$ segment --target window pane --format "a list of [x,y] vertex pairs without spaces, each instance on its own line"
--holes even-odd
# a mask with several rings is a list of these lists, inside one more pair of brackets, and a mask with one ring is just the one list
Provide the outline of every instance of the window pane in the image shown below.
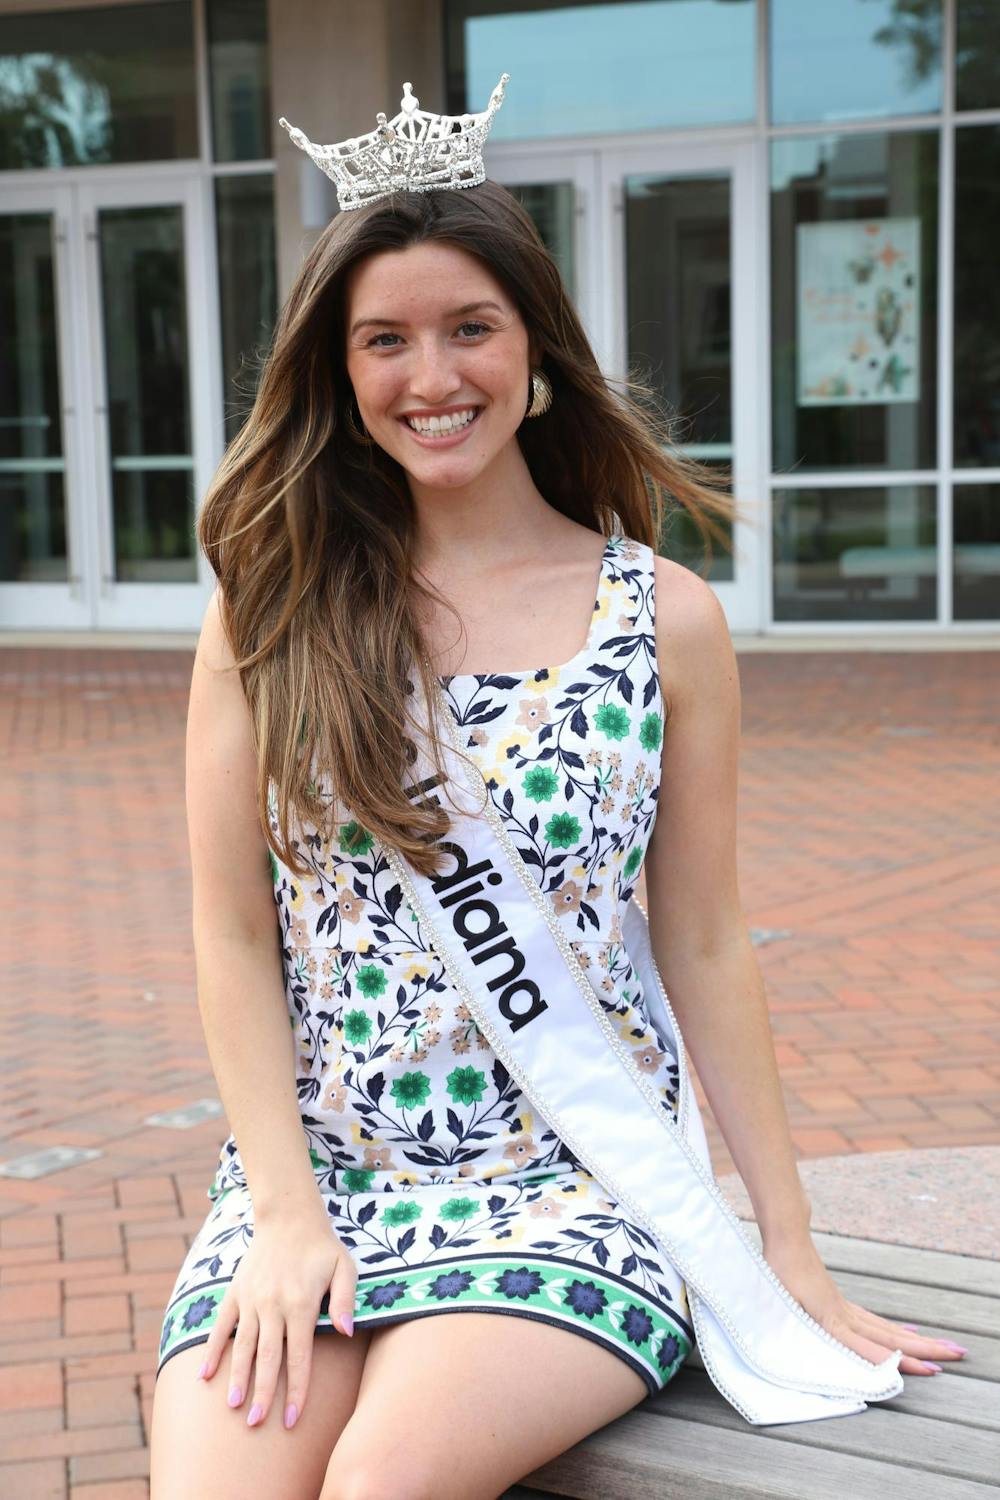
[[925,0],[918,6],[902,6],[898,0],[770,0],[771,119],[776,124],[837,120],[939,111],[941,107],[941,0]]
[[163,3],[0,15],[0,169],[53,168],[91,164],[195,157],[198,153],[191,0],[167,0]]
[[953,495],[953,619],[1000,621],[1000,485],[955,484]]
[[491,128],[491,140],[514,139],[746,121],[754,119],[755,0],[633,0],[629,3],[546,3],[542,0],[449,0],[446,12],[450,108],[457,113],[484,109],[502,71],[512,74],[505,101]]
[[934,466],[936,446],[938,132],[923,131],[786,139],[772,142],[772,311],[774,468],[905,468]]
[[955,284],[954,309],[955,466],[1000,466],[1000,285],[997,274],[997,229],[1000,217],[1000,125],[966,127],[956,130]]
[[57,342],[52,219],[48,213],[0,215],[0,581],[64,581],[67,577],[63,450]]
[[575,230],[576,195],[574,182],[569,181],[544,183],[504,184],[531,216],[547,249],[556,261],[571,301],[576,299]]
[[956,105],[959,110],[995,108],[1000,107],[1000,7],[995,0],[958,0],[957,19],[956,84]]
[[276,317],[276,259],[275,248],[273,175],[269,173],[216,178],[216,202],[226,438],[229,442],[248,416],[256,390],[256,355],[269,344]]
[[[726,471],[733,462],[732,433],[731,228],[729,173],[719,172],[696,175],[638,174],[624,178],[627,297],[627,364],[632,375],[655,390],[676,419],[675,444],[691,456]],[[704,551],[700,533],[683,508],[672,513],[659,547],[663,553],[701,571]],[[733,580],[733,557],[713,543],[711,568],[706,576],[715,583]]]
[[849,489],[804,489],[773,492],[774,619],[778,621],[901,621],[936,619],[936,500],[933,486],[902,486]]
[[268,40],[266,0],[208,0],[207,19],[214,157],[216,161],[256,160],[271,156],[270,94],[268,66]]
[[98,217],[103,324],[114,523],[114,577],[119,581],[194,581],[197,576],[194,530],[193,468],[188,371],[187,316],[182,207],[170,204],[101,210]]

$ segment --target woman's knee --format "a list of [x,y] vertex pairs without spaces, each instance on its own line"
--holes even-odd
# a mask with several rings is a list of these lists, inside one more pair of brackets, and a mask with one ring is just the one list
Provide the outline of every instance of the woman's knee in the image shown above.
[[155,1383],[150,1444],[150,1500],[245,1500],[250,1493],[258,1500],[317,1500],[331,1454],[355,1407],[369,1336],[346,1339],[324,1331],[315,1337],[309,1385],[303,1410],[291,1430],[283,1427],[286,1368],[282,1365],[272,1403],[263,1421],[251,1428],[246,1421],[253,1397],[253,1380],[240,1408],[227,1406],[233,1340],[229,1344],[210,1382],[195,1378],[204,1353],[202,1344],[176,1352],[161,1369]]

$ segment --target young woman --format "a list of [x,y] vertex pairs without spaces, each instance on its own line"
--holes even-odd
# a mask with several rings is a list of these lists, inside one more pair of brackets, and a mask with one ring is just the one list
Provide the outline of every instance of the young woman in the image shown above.
[[608,1193],[520,1090],[455,987],[386,860],[390,849],[428,877],[441,816],[407,791],[418,720],[409,688],[446,707],[505,827],[613,1028],[666,1111],[676,1115],[678,1070],[622,941],[622,918],[643,863],[657,960],[686,1042],[754,1204],[768,1264],[814,1320],[868,1362],[902,1351],[900,1372],[922,1374],[957,1350],[865,1310],[842,1296],[815,1252],[787,1125],[762,986],[737,888],[736,805],[740,705],[736,664],[722,609],[701,577],[655,553],[664,494],[712,527],[730,504],[707,473],[670,450],[667,430],[631,390],[609,387],[538,232],[513,195],[491,181],[460,191],[400,192],[334,218],[307,259],[283,310],[250,419],[226,456],[200,516],[200,539],[219,577],[195,657],[188,725],[187,783],[199,1007],[230,1126],[209,1196],[213,1203],[183,1263],[163,1321],[152,1437],[152,1499],[486,1500],[668,1383],[695,1344],[685,1284],[662,1248]]

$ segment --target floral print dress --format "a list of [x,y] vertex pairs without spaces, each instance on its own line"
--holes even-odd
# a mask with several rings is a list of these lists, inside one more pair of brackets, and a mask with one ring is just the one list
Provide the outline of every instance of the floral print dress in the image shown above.
[[[407,906],[377,841],[348,817],[331,842],[308,830],[299,842],[311,872],[301,879],[271,857],[304,1138],[331,1226],[357,1265],[355,1326],[375,1327],[442,1311],[518,1314],[570,1329],[615,1351],[656,1391],[678,1371],[694,1342],[684,1283],[654,1240],[628,1217],[529,1104],[479,1030]],[[654,555],[648,546],[619,535],[607,539],[586,647],[559,668],[441,678],[444,694],[520,854],[545,891],[608,1016],[676,1118],[677,1058],[650,1023],[642,987],[624,949],[619,914],[632,892],[656,815],[664,712],[657,672],[654,629]],[[181,1266],[163,1318],[158,1369],[177,1351],[206,1340],[228,1283],[253,1236],[253,1210],[236,1140],[229,1135],[207,1194],[212,1204]],[[333,1332],[324,1296],[316,1331]]]

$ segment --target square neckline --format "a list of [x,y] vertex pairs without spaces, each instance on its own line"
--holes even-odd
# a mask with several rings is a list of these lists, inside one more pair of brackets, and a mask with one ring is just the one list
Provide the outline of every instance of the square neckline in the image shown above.
[[489,678],[504,677],[524,680],[544,673],[555,675],[568,668],[590,653],[594,646],[598,614],[606,582],[606,567],[613,544],[618,540],[617,534],[606,538],[605,545],[601,555],[595,594],[586,639],[581,649],[563,663],[553,666],[543,666],[518,670],[494,670],[487,672],[471,672],[447,674],[439,674],[435,680],[446,686],[451,683]]

